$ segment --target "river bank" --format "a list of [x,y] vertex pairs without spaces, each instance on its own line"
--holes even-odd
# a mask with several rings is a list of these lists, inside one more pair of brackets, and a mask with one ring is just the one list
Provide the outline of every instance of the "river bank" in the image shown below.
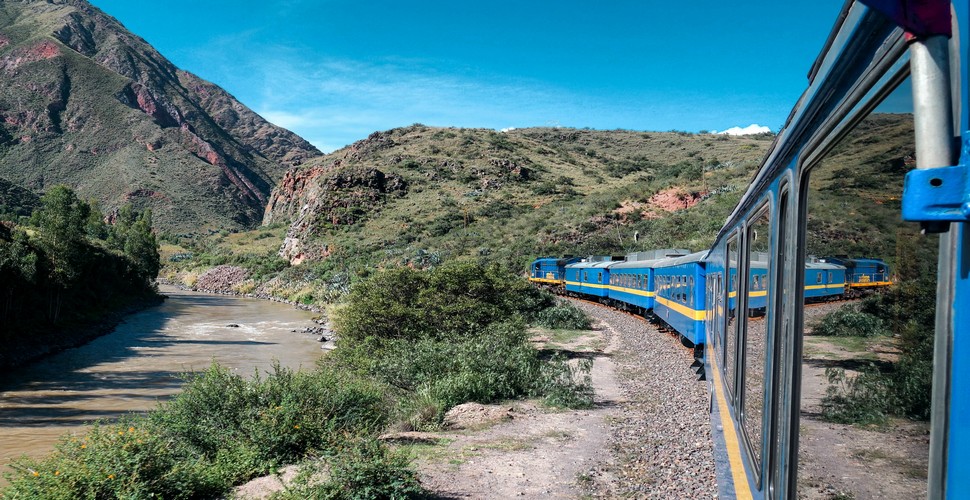
[[313,366],[322,353],[317,340],[302,331],[314,325],[311,313],[273,302],[183,291],[164,286],[160,289],[168,298],[157,306],[145,308],[126,317],[112,331],[76,348],[64,350],[5,374],[0,382],[0,432],[4,438],[0,444],[0,468],[21,454],[37,457],[45,456],[64,433],[84,433],[88,422],[102,419],[113,420],[129,413],[151,410],[180,391],[184,382],[183,373],[205,371],[214,361],[247,379],[256,373],[263,375],[273,370],[274,362],[294,370]]
[[45,328],[34,328],[29,332],[24,332],[6,345],[0,353],[0,374],[8,373],[68,349],[82,346],[113,331],[130,315],[160,304],[167,298],[162,293],[150,296],[135,298],[127,303],[105,313],[99,318],[86,322],[77,322]]

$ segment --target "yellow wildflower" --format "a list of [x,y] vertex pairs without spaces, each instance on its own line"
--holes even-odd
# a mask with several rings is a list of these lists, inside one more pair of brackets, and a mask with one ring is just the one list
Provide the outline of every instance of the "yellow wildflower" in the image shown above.
[[133,433],[135,430],[135,428],[133,427],[129,427],[128,431],[129,433]]
[[60,471],[58,470],[56,470],[54,474],[55,476],[59,476],[60,475]]
[[32,475],[35,476],[35,477],[40,475],[39,471],[31,470]]
[[293,426],[295,428],[293,429],[298,429],[301,427],[299,426],[301,425],[297,424]]
[[85,449],[86,447],[86,443],[82,443],[81,446],[82,449]]
[[109,474],[108,477],[109,481],[110,480],[115,478],[115,475],[113,474]]

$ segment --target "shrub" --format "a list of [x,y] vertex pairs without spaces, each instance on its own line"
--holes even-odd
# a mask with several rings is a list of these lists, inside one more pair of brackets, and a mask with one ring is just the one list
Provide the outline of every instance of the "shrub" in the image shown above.
[[848,305],[822,317],[813,327],[814,335],[830,336],[851,336],[870,337],[887,334],[884,323],[879,317],[859,310],[858,306]]
[[586,314],[568,302],[560,302],[552,307],[547,308],[538,313],[536,320],[537,325],[552,329],[562,329],[585,330],[591,327],[590,321]]
[[348,306],[334,316],[334,325],[341,338],[358,344],[371,336],[379,341],[387,339],[454,338],[481,336],[490,323],[517,315],[530,319],[539,311],[552,303],[552,296],[535,290],[523,279],[502,271],[496,266],[486,266],[466,261],[452,261],[428,271],[418,271],[408,268],[399,268],[383,271],[353,286],[350,292]]
[[132,416],[113,425],[97,424],[83,437],[64,437],[56,447],[55,452],[43,460],[19,459],[12,466],[16,473],[6,475],[11,484],[0,495],[6,498],[34,498],[57,499],[88,498],[195,498],[201,496],[214,496],[229,487],[207,462],[179,443],[170,440],[147,420]]
[[185,443],[201,455],[218,462],[222,456],[233,460],[232,469],[226,472],[234,479],[243,479],[277,465],[298,460],[308,453],[333,449],[344,434],[359,434],[380,430],[388,417],[381,390],[366,382],[323,367],[313,372],[297,372],[275,365],[273,371],[264,379],[257,376],[248,381],[215,364],[205,372],[190,377],[182,393],[151,415],[152,420],[173,439]]
[[821,401],[823,418],[832,422],[858,424],[882,424],[886,422],[889,408],[889,388],[886,378],[872,365],[871,365],[855,376],[846,375],[845,370],[840,368],[827,368],[825,373],[830,385]]
[[327,479],[323,481],[313,481],[322,474],[312,469],[304,472],[297,480],[298,484],[284,493],[274,496],[277,499],[302,499],[306,498],[362,500],[424,498],[425,494],[409,461],[402,452],[390,451],[385,445],[373,439],[363,439],[351,443],[339,453],[327,459]]

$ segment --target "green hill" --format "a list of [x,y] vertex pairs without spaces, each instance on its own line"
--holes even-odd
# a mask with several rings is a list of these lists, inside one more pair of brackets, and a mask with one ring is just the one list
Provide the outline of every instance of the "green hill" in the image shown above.
[[83,0],[53,2],[35,0],[19,2],[0,2],[0,177],[38,193],[60,183],[74,188],[82,199],[97,199],[108,212],[130,202],[138,209],[152,208],[158,225],[167,231],[190,232],[207,228],[246,228],[259,224],[269,192],[285,171],[321,153],[297,135],[268,123],[217,86],[177,68],[143,40],[127,31],[121,24]]
[[[710,228],[721,225],[721,214],[702,225],[671,230],[687,206],[692,214],[718,214],[733,206],[769,143],[770,137],[731,137],[722,135],[538,128],[497,132],[492,130],[435,128],[417,125],[380,133],[288,172],[271,196],[264,224],[291,223],[281,254],[295,264],[306,260],[340,259],[366,263],[407,263],[429,257],[486,256],[516,267],[537,254],[620,252],[676,242],[698,247],[711,243]],[[642,238],[632,241],[636,230]]]

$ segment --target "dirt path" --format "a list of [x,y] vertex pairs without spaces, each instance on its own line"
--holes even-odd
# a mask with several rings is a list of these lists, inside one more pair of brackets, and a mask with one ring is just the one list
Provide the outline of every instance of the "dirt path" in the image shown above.
[[595,394],[594,407],[588,410],[572,411],[557,411],[540,408],[535,402],[514,402],[500,407],[499,422],[475,426],[455,432],[425,433],[418,437],[435,440],[436,445],[416,448],[421,481],[427,489],[444,498],[574,498],[579,496],[592,468],[609,459],[609,421],[624,398],[617,382],[612,356],[617,347],[616,335],[609,326],[601,323],[598,328],[566,344],[556,346],[577,355],[588,355],[594,360],[591,374]]

